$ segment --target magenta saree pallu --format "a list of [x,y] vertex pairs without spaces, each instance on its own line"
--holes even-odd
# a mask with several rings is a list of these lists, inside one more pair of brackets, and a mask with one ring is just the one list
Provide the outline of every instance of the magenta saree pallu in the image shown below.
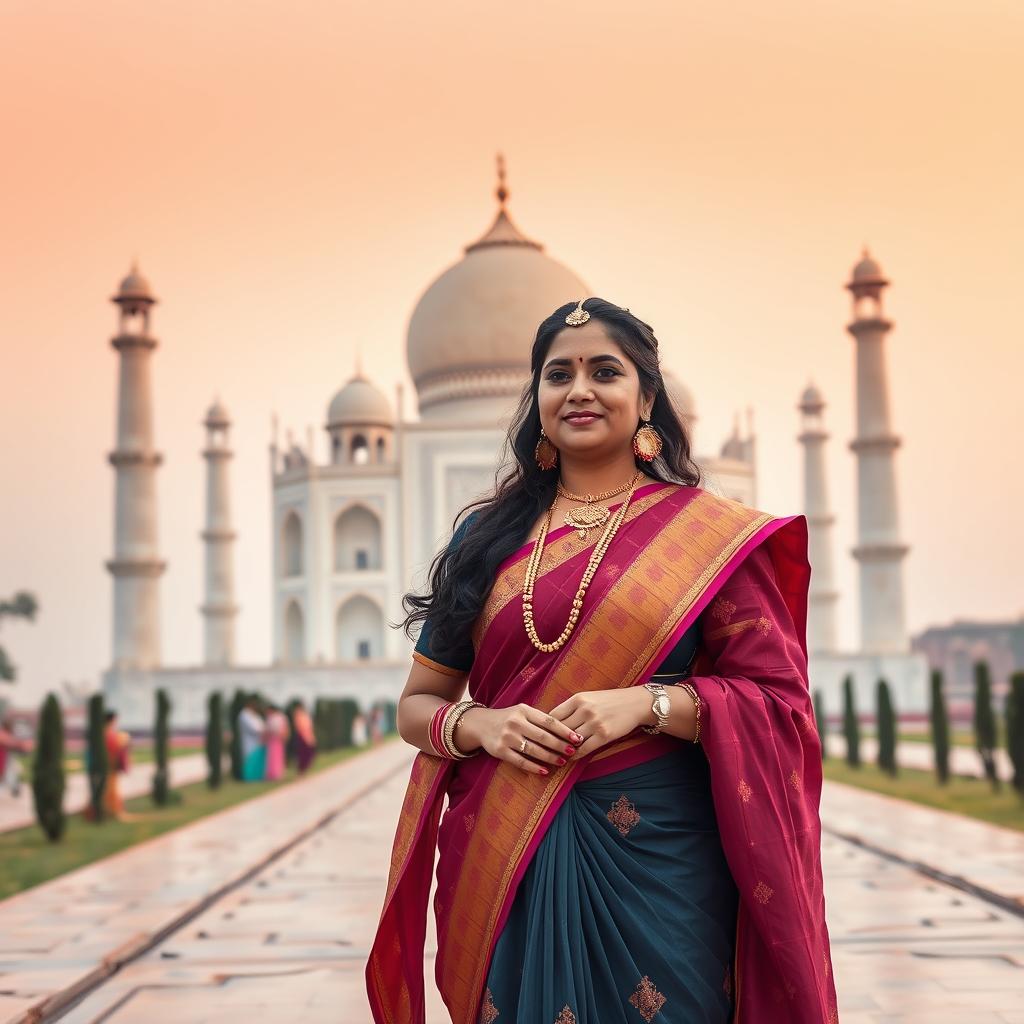
[[[537,652],[524,635],[520,597],[530,543],[505,560],[474,630],[475,659],[467,683],[472,697],[493,708],[524,702],[547,711],[576,692],[643,684],[702,611],[707,610],[700,663],[692,681],[704,701],[702,742],[711,767],[712,790],[724,851],[741,896],[735,966],[736,1024],[796,1024],[837,1021],[822,892],[817,808],[821,782],[820,752],[807,689],[804,638],[808,573],[804,519],[777,519],[700,490],[655,482],[640,488],[588,591],[580,621],[568,643],[558,653]],[[648,760],[679,740],[637,733],[541,778],[484,755],[454,764],[422,753],[415,760],[396,835],[385,904],[366,970],[369,1000],[377,1024],[424,1024],[423,971],[427,905],[436,848],[440,849],[434,910],[439,934],[435,979],[455,1024],[476,1023],[488,965],[520,880],[555,813],[577,779]],[[564,527],[549,534],[534,599],[534,615],[543,638],[560,632],[591,548]]]

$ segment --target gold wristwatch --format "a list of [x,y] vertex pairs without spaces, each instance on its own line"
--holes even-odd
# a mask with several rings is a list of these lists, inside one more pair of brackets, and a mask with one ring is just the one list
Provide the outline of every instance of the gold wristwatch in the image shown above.
[[655,726],[640,726],[644,731],[650,734],[658,734],[667,724],[670,711],[670,700],[663,684],[647,682],[643,685],[655,696],[652,703],[652,710],[658,722]]

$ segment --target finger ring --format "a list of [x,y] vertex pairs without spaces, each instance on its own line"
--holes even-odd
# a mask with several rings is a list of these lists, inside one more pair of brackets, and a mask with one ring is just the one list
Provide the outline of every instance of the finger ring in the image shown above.
[[524,738],[521,743],[519,749],[520,754],[525,754],[528,742],[526,738]]

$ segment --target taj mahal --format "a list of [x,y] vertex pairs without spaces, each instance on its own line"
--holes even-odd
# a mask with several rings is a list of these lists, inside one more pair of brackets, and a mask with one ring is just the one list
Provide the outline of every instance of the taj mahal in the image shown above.
[[[206,588],[200,609],[205,629],[202,664],[165,665],[160,644],[160,579],[166,565],[159,555],[157,480],[160,464],[152,413],[154,291],[135,265],[111,299],[118,309],[117,331],[111,342],[120,360],[116,444],[109,457],[115,475],[114,552],[106,566],[113,580],[113,658],[103,678],[104,694],[128,728],[151,726],[155,691],[163,686],[172,698],[177,729],[202,726],[209,692],[252,689],[281,704],[295,697],[354,697],[364,708],[381,699],[396,700],[409,672],[411,644],[402,632],[387,625],[402,618],[401,596],[425,583],[425,571],[467,502],[491,491],[512,413],[529,378],[529,348],[540,321],[559,305],[591,294],[583,280],[520,230],[510,216],[504,170],[500,160],[496,215],[489,228],[428,286],[412,309],[404,350],[417,397],[418,419],[403,420],[401,386],[391,400],[360,368],[327,402],[324,424],[330,460],[317,463],[312,437],[304,445],[275,431],[269,454],[269,497],[272,513],[272,659],[269,665],[241,665],[236,658],[230,466],[231,414],[218,399],[205,414],[206,517],[201,527]],[[812,384],[798,401],[812,573],[808,634],[811,687],[822,690],[829,713],[838,713],[841,678],[854,675],[860,710],[870,710],[877,678],[888,678],[900,711],[921,711],[926,706],[927,672],[923,656],[911,653],[904,612],[902,562],[908,550],[899,535],[895,456],[899,441],[891,426],[883,342],[892,326],[881,308],[887,279],[866,251],[846,286],[852,295],[858,431],[850,445],[857,463],[857,508],[861,635],[858,651],[837,650],[832,525],[825,470],[825,400]],[[736,427],[714,452],[703,451],[695,395],[670,366],[662,366],[667,390],[695,440],[694,448],[708,488],[747,505],[757,502],[756,447],[752,424]]]

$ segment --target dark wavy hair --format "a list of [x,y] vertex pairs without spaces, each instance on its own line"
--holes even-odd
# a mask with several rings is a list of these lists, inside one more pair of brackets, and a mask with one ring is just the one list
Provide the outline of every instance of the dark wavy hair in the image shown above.
[[[473,501],[458,513],[452,528],[471,509],[479,509],[460,543],[439,552],[431,562],[427,594],[406,593],[401,600],[407,617],[392,627],[402,628],[411,639],[413,624],[431,618],[431,654],[442,663],[467,647],[471,631],[492,586],[498,565],[524,543],[532,525],[554,500],[558,469],[540,470],[533,455],[541,430],[537,396],[541,371],[555,336],[566,327],[564,318],[577,304],[572,301],[558,308],[540,324],[531,350],[531,379],[522,394],[503,447],[493,494]],[[636,366],[643,395],[655,395],[650,420],[662,437],[663,451],[655,461],[635,463],[652,479],[698,487],[701,473],[691,456],[690,440],[685,426],[666,391],[658,360],[658,341],[651,327],[624,308],[594,296],[582,304]]]

